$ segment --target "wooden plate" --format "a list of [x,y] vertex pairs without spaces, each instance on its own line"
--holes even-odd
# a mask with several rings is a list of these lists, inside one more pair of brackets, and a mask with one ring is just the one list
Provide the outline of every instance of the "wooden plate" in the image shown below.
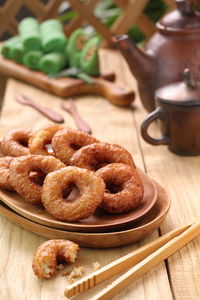
[[42,208],[31,204],[27,202],[20,196],[16,193],[11,192],[3,190],[0,190],[0,199],[10,208],[26,218],[35,222],[49,227],[67,230],[71,231],[86,232],[106,232],[115,230],[119,230],[125,227],[130,224],[132,224],[145,215],[153,206],[157,198],[157,191],[155,185],[151,179],[147,175],[141,171],[139,171],[140,176],[142,180],[144,187],[144,196],[140,206],[134,210],[128,213],[124,214],[117,215],[106,213],[100,209],[96,210],[96,211],[90,218],[82,220],[81,221],[72,223],[59,221],[57,220]]
[[136,223],[125,230],[113,232],[105,233],[83,233],[66,231],[52,228],[38,224],[27,219],[21,216],[14,212],[3,203],[0,203],[0,213],[13,223],[38,235],[50,239],[68,239],[77,243],[83,247],[107,248],[112,247],[116,247],[126,245],[143,239],[148,236],[156,229],[157,229],[164,220],[167,214],[170,207],[170,200],[167,193],[160,185],[156,183],[156,187],[158,192],[158,197],[156,202],[150,211],[140,220]]

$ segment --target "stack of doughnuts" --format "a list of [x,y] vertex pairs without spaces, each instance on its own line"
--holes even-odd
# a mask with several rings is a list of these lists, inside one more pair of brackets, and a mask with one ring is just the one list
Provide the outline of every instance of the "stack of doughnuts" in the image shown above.
[[[101,142],[94,137],[81,131],[75,130],[59,125],[49,125],[34,133],[28,130],[11,130],[1,142],[1,150],[5,156],[0,158],[0,188],[16,191],[20,195],[27,201],[35,205],[43,205],[46,210],[58,220],[67,221],[76,221],[90,217],[98,207],[109,213],[118,214],[129,212],[139,206],[143,198],[143,185],[137,171],[133,160],[129,152],[122,147],[118,145]],[[72,197],[74,190],[76,195]]]

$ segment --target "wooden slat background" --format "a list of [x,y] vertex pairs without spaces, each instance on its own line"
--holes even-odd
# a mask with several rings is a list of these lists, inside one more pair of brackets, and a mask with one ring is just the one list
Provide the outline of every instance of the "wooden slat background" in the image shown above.
[[[113,24],[110,29],[104,24],[94,15],[93,10],[97,3],[102,0],[89,0],[82,2],[78,0],[68,0],[72,8],[77,12],[77,16],[72,21],[65,25],[65,31],[68,36],[77,28],[82,26],[82,23],[86,21],[90,24],[103,36],[106,41],[108,46],[111,45],[110,39],[113,35],[126,33],[133,24],[135,24],[143,31],[147,38],[151,36],[155,30],[154,24],[143,14],[143,10],[148,2],[148,0],[113,0],[123,11],[120,17]],[[17,27],[18,23],[17,16],[21,11],[22,8],[26,9],[30,14],[35,16],[41,21],[45,19],[56,17],[58,14],[59,7],[66,1],[62,0],[50,0],[43,4],[40,0],[19,0],[15,1],[11,0],[6,0],[0,9],[0,36],[4,36],[7,31],[14,36],[17,32]],[[168,6],[167,12],[175,7],[175,3],[174,0],[163,0]]]

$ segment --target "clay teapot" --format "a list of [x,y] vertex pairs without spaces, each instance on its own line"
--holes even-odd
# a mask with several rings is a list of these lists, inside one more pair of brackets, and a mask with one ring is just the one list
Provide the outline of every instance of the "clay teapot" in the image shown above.
[[113,38],[113,40],[125,58],[133,75],[137,79],[139,93],[143,104],[147,111],[152,111],[155,107],[155,92],[158,88],[177,81],[181,81],[184,69],[188,68],[191,70],[195,80],[200,81],[200,14],[195,11],[192,0],[176,0],[177,7],[175,10],[168,14],[156,24],[157,31],[152,37],[146,45],[145,51],[140,50],[129,38],[127,35],[120,35]]

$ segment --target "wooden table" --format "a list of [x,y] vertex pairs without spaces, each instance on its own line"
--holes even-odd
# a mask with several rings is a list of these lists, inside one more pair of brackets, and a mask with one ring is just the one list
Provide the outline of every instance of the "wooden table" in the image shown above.
[[[165,187],[170,194],[172,202],[170,212],[160,229],[144,240],[139,243],[115,249],[81,249],[77,262],[83,264],[86,268],[86,274],[92,271],[92,262],[98,261],[102,266],[124,255],[164,233],[189,222],[198,215],[200,208],[200,157],[182,157],[170,153],[165,146],[154,147],[144,142],[140,135],[140,125],[146,114],[137,96],[134,110],[115,107],[101,97],[88,96],[77,98],[76,102],[79,112],[91,126],[96,137],[104,141],[120,144],[131,152],[138,167],[142,168],[152,177]],[[38,246],[45,240],[7,221],[4,217],[0,217],[0,247],[1,251],[0,268],[0,299],[13,300],[30,300],[65,299],[63,292],[67,284],[67,278],[62,276],[60,271],[53,280],[40,280],[34,276],[31,266],[33,254]],[[149,272],[112,299],[119,300],[130,300],[135,299],[140,300],[181,299],[200,299],[200,254],[199,247],[200,239],[197,238],[160,265]],[[0,133],[1,137],[11,128],[28,128],[37,129],[50,122],[30,108],[21,106],[14,101],[14,95],[24,93],[57,111],[61,112],[65,118],[67,125],[76,128],[71,116],[59,109],[59,98],[12,79],[8,79],[1,116]],[[102,69],[108,71],[116,70],[120,83],[136,87],[135,81],[129,72],[125,63],[117,52],[104,50],[101,54],[102,58]],[[107,284],[103,284],[74,299],[88,300],[100,289]],[[152,128],[153,133],[156,134],[156,128]],[[71,265],[65,269],[71,269]]]

